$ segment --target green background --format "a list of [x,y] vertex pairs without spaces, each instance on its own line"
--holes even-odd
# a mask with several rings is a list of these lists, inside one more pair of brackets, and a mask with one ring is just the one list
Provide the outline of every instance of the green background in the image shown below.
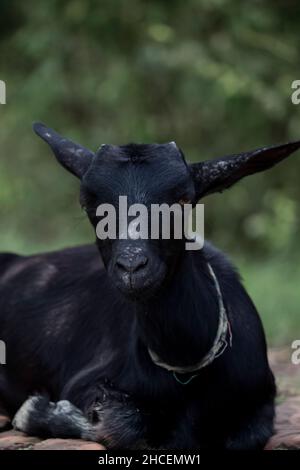
[[[195,161],[292,140],[300,139],[300,107],[291,103],[291,83],[300,77],[299,63],[300,41],[300,3],[295,0],[275,0],[241,2],[230,0],[175,0],[169,1],[73,0],[33,1],[0,0],[0,78],[7,83],[7,104],[0,107],[0,249],[23,253],[32,253],[87,242],[94,239],[94,235],[78,205],[78,182],[58,166],[46,145],[37,139],[31,131],[31,123],[36,120],[43,121],[63,134],[93,149],[102,143],[159,142],[175,140],[189,159]],[[221,195],[214,195],[205,199],[206,223],[206,237],[228,253],[240,269],[248,289],[260,311],[271,343],[289,345],[292,340],[300,337],[300,242],[300,187],[299,182],[300,156],[299,152],[269,172],[250,177]]]

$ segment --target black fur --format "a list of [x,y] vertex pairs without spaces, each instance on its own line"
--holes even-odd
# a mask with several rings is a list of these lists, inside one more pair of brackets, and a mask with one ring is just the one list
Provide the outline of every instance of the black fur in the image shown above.
[[[185,251],[181,240],[135,241],[97,241],[97,246],[84,246],[41,255],[27,257],[4,254],[0,256],[0,336],[7,345],[7,365],[0,367],[0,399],[12,416],[25,403],[15,417],[14,426],[29,433],[65,437],[81,437],[103,442],[110,448],[139,448],[194,449],[199,448],[262,449],[273,431],[275,386],[273,376],[268,364],[264,332],[257,312],[233,268],[224,255],[207,243],[202,251]],[[195,191],[191,173],[181,154],[173,143],[162,146],[102,147],[82,178],[81,200],[94,227],[97,221],[92,210],[102,201],[116,203],[118,194],[126,194],[131,202],[173,202],[184,197],[193,200]],[[171,373],[153,364],[148,352],[148,346],[170,365],[185,366],[198,362],[209,350],[216,335],[219,313],[215,285],[208,270],[208,261],[212,266],[220,285],[232,332],[232,345],[210,365],[202,369],[188,385],[179,384]],[[138,245],[149,261],[128,284],[118,265],[118,256]],[[81,162],[79,171],[73,161],[71,171],[78,175],[84,166]],[[69,166],[70,152],[69,146],[67,159],[62,161],[65,167]],[[65,157],[54,145],[60,162]],[[38,395],[25,402],[32,393]]]
[[[209,245],[203,252],[188,252],[172,282],[165,289],[163,299],[151,300],[140,307],[125,300],[112,285],[101,263],[96,246],[87,246],[39,256],[17,258],[2,274],[0,291],[1,305],[0,332],[7,345],[7,365],[2,367],[1,400],[12,416],[32,392],[41,393],[48,392],[54,402],[63,399],[69,400],[88,416],[92,416],[94,407],[103,402],[103,390],[107,389],[105,407],[101,414],[107,428],[98,438],[112,447],[135,447],[137,442],[143,440],[151,447],[183,448],[213,446],[251,448],[262,447],[272,433],[274,388],[274,380],[267,363],[265,341],[260,321],[253,305],[227,260]],[[208,348],[216,330],[217,308],[214,289],[205,267],[206,258],[211,263],[220,282],[230,319],[233,337],[232,347],[205,369],[187,387],[177,383],[171,373],[154,365],[148,355],[145,343],[150,345],[172,363],[192,363],[198,349],[200,357]],[[114,397],[110,399],[111,389],[123,392],[130,397],[130,412]],[[73,427],[62,430],[59,422],[56,430],[47,434],[65,437],[74,437]],[[37,432],[40,426],[33,423],[28,432]],[[77,437],[83,437],[80,428]],[[128,432],[132,436],[128,443]],[[122,420],[123,412],[127,419]]]

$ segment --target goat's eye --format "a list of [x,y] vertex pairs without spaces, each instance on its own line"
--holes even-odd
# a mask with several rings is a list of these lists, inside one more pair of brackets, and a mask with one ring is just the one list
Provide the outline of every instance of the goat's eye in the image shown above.
[[178,202],[181,206],[186,205],[184,204],[189,204],[191,201],[186,197],[181,198]]

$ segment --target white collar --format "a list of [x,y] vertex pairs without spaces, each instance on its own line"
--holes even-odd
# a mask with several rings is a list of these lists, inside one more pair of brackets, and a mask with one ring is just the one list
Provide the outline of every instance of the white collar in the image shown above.
[[230,348],[232,345],[232,335],[229,321],[227,315],[223,300],[223,298],[218,280],[210,263],[207,263],[208,269],[212,278],[213,279],[217,294],[219,307],[219,321],[217,333],[213,345],[206,355],[202,359],[200,362],[190,366],[180,367],[172,366],[162,361],[156,353],[149,348],[147,349],[152,360],[156,365],[174,373],[184,374],[196,372],[210,364],[225,351],[228,345],[226,338],[229,332],[229,340]]

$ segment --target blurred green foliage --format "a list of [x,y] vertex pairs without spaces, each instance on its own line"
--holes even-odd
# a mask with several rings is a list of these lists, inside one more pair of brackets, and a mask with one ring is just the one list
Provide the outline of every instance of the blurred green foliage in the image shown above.
[[[34,1],[0,0],[0,78],[7,83],[7,104],[0,107],[0,214],[1,220],[0,249],[29,253],[92,240],[94,236],[77,203],[78,183],[57,165],[48,148],[32,134],[31,123],[35,120],[43,121],[60,132],[95,150],[101,143],[151,142],[175,140],[189,159],[194,161],[300,138],[300,107],[291,103],[291,82],[300,78],[299,62],[300,38],[299,29],[300,3],[295,0],[237,2],[233,0],[153,0],[149,2],[138,0],[70,0]],[[300,334],[300,294],[298,290],[300,275],[300,249],[298,241],[300,230],[300,155],[296,154],[273,170],[247,179],[225,194],[206,198],[206,236],[223,249],[227,250],[242,267],[246,282],[264,317],[270,338],[276,343],[294,338],[296,325]]]

